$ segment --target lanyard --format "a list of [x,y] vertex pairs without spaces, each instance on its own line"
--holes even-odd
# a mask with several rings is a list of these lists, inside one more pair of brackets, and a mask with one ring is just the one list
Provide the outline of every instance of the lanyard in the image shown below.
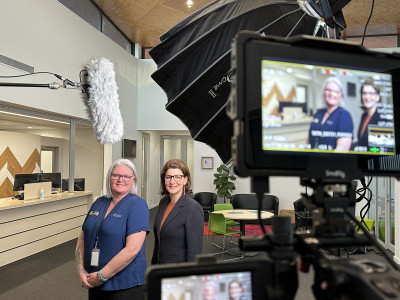
[[[98,234],[102,223],[105,218],[105,215],[107,211],[110,204],[109,204],[105,210],[99,221],[97,225],[96,234],[95,246],[94,249],[97,249],[98,239]],[[111,204],[111,199],[110,202]]]

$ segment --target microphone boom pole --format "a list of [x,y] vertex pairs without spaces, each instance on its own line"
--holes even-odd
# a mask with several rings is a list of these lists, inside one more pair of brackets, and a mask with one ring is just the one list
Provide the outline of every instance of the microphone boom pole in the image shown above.
[[43,84],[24,83],[1,83],[0,81],[0,86],[17,87],[44,87],[52,89],[57,89],[61,87],[63,86],[59,84],[54,82],[53,83]]

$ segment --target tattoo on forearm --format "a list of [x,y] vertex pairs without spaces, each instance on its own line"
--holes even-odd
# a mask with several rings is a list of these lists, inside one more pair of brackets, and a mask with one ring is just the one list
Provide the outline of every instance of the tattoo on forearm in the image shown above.
[[80,250],[80,246],[77,246],[75,253],[76,262],[77,272],[80,273],[88,274],[88,272],[84,269],[80,268],[81,261]]

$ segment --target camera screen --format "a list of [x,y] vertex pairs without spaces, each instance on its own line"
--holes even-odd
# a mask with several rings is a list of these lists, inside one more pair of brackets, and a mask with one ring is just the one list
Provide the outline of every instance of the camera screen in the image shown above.
[[161,299],[183,299],[187,300],[194,299],[202,299],[206,300],[210,299],[253,299],[252,290],[251,272],[232,272],[230,273],[219,273],[203,275],[192,275],[180,277],[166,278],[161,279]]
[[312,178],[338,177],[351,179],[360,178],[366,175],[380,175],[393,176],[400,173],[399,161],[400,147],[400,58],[393,54],[370,51],[354,43],[304,36],[300,36],[287,39],[261,35],[247,30],[238,34],[234,41],[232,63],[234,75],[227,113],[233,121],[232,154],[235,172],[241,176],[298,176]]
[[287,61],[279,61],[264,56],[261,61],[262,141],[262,150],[267,151],[290,151],[314,153],[329,153],[337,152],[353,154],[394,155],[394,149],[395,141],[394,136],[392,78],[390,74],[363,71],[359,70],[298,63]]

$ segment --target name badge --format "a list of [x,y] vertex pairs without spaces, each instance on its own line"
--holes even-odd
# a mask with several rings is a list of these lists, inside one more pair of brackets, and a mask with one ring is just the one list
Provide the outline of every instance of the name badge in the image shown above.
[[99,265],[99,261],[100,249],[98,249],[96,248],[92,250],[91,261],[91,266],[97,267]]

